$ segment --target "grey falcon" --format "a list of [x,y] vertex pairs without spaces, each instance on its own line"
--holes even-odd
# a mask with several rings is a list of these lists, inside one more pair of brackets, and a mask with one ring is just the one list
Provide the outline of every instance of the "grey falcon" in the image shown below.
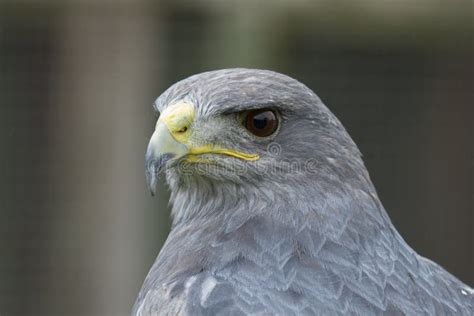
[[472,289],[435,263],[419,255],[405,242],[391,222],[378,197],[357,147],[340,122],[322,102],[316,94],[303,84],[285,75],[270,71],[246,69],[226,69],[198,74],[174,84],[157,99],[154,106],[160,115],[146,153],[146,174],[150,189],[154,191],[158,174],[163,173],[170,188],[172,212],[172,229],[144,283],[132,311],[132,315],[474,315],[474,293]]

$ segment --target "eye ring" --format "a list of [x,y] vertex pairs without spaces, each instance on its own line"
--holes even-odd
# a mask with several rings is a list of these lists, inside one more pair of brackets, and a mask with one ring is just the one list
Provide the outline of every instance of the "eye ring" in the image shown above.
[[278,121],[278,117],[274,110],[266,108],[260,109],[247,111],[243,113],[243,118],[242,122],[244,126],[249,132],[258,137],[266,137],[270,136],[275,133],[278,128],[279,123]]

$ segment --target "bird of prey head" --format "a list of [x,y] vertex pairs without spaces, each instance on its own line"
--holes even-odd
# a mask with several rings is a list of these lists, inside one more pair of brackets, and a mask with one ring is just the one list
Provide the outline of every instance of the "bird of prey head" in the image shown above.
[[[313,92],[304,85],[289,77],[269,71],[257,70],[231,69],[200,74],[186,79],[172,86],[156,100],[155,107],[160,115],[146,153],[146,172],[150,189],[154,192],[157,174],[165,171],[173,196],[173,202],[178,204],[176,194],[195,192],[202,200],[219,198],[220,193],[250,190],[249,195],[262,191],[268,195],[279,195],[285,199],[294,194],[293,198],[300,201],[307,192],[308,198],[313,197],[314,185],[325,186],[333,191],[342,190],[341,185],[349,185],[353,182],[365,181],[366,173],[362,163],[359,151],[341,124]],[[191,210],[175,206],[174,217],[193,216],[182,213]]]
[[155,108],[160,114],[146,153],[146,174],[150,189],[153,193],[159,173],[165,174],[171,193],[173,228],[146,280],[135,305],[134,313],[146,315],[155,313],[200,315],[231,314],[275,314],[279,315],[320,314],[352,314],[367,315],[385,313],[399,314],[470,313],[473,307],[472,290],[435,264],[417,255],[402,239],[392,224],[377,196],[357,147],[339,121],[310,89],[295,79],[271,71],[244,69],[227,69],[199,74],[178,82],[163,93],[155,102]]

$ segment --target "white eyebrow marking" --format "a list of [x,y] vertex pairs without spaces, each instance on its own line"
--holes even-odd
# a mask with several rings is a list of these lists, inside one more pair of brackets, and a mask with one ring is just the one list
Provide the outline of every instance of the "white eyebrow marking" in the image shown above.
[[214,288],[216,286],[217,282],[212,276],[210,276],[203,282],[202,286],[201,301],[201,305],[204,305],[205,302],[208,298],[210,294]]

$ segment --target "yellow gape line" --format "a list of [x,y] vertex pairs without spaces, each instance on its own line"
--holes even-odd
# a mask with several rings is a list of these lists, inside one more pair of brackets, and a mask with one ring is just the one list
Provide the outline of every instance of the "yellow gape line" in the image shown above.
[[252,161],[258,160],[260,158],[258,154],[251,154],[225,149],[219,148],[215,148],[211,145],[207,145],[205,146],[193,148],[190,148],[189,153],[189,155],[215,154],[220,154],[229,156],[245,160]]

